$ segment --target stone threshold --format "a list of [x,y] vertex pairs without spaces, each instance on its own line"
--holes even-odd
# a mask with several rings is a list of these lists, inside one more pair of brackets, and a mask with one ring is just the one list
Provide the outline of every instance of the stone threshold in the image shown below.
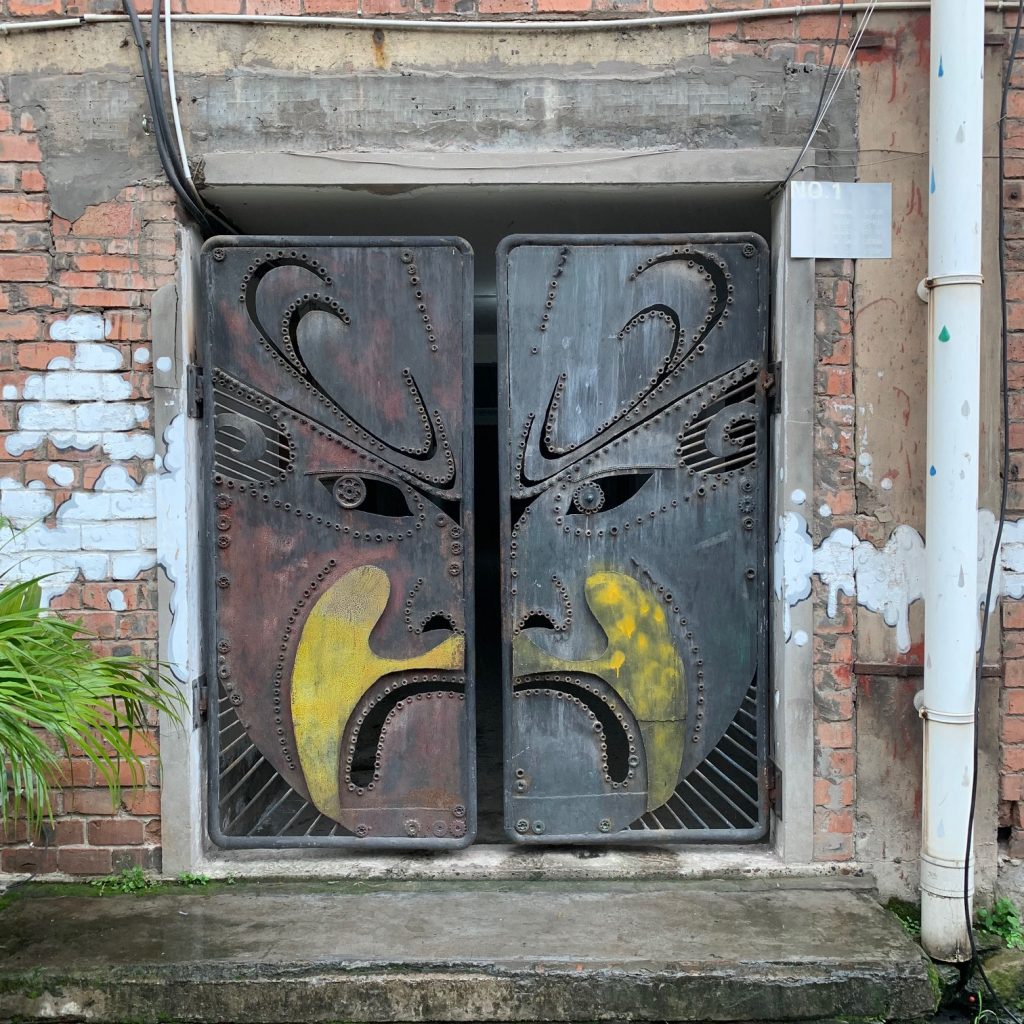
[[849,889],[830,879],[709,881],[247,882],[155,895],[95,896],[22,886],[0,913],[0,1021],[194,1022],[471,1021],[807,1021],[858,1018],[905,1021],[931,1015],[937,1002],[932,972],[920,949],[875,899],[866,882]]

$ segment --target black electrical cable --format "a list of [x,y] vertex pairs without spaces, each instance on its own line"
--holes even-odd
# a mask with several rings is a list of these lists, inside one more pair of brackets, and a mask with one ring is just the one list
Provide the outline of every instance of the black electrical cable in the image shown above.
[[145,43],[139,19],[132,0],[122,0],[123,7],[130,20],[134,38],[139,54],[143,80],[154,125],[155,136],[159,158],[168,180],[188,213],[199,225],[205,236],[212,234],[211,226],[205,214],[183,188],[161,133],[158,129],[158,119],[157,114],[158,104],[145,51]]
[[785,177],[779,185],[775,186],[767,196],[771,198],[783,191],[796,172],[801,161],[809,148],[815,133],[818,120],[821,115],[831,76],[842,31],[845,0],[840,0],[835,35],[831,51],[830,58],[823,81],[816,110],[811,120],[811,129],[809,137]]
[[979,716],[985,652],[996,572],[1000,562],[1000,546],[1006,519],[1009,477],[1010,473],[1007,288],[1005,250],[1006,238],[1004,205],[1002,199],[1002,189],[1005,176],[1005,151],[1004,132],[1008,106],[1008,96],[1024,18],[1024,0],[1018,7],[1014,34],[1002,85],[998,145],[999,206],[998,229],[1001,329],[1000,333],[1001,349],[1002,456],[999,512],[982,611],[982,622],[976,666],[973,739],[973,775],[966,843],[964,875],[963,904],[971,950],[970,971],[978,973],[995,1004],[1016,1024],[1022,1024],[1021,1018],[1006,1006],[994,989],[979,959],[973,926],[970,895],[970,871],[978,782],[979,736]]
[[[184,189],[185,176],[179,155],[171,143],[170,131],[166,116],[166,110],[164,104],[159,50],[160,44],[159,26],[160,12],[160,0],[153,0],[150,23],[149,76],[152,85],[155,104],[152,110],[155,134],[162,142],[164,150],[168,155],[178,181]],[[196,205],[201,208],[199,198],[191,196]]]
[[164,152],[168,154],[181,192],[187,193],[203,214],[208,227],[207,235],[214,233],[216,227],[231,234],[237,234],[236,228],[208,207],[193,189],[186,184],[187,176],[182,164],[182,158],[175,148],[163,98],[162,79],[160,64],[160,24],[161,0],[153,0],[150,25],[150,79],[154,104],[152,108],[154,127],[158,140],[162,140]]
[[[180,154],[171,144],[170,129],[163,100],[162,77],[160,65],[160,34],[159,29],[161,0],[153,0],[150,22],[150,48],[149,52],[150,70],[150,78],[154,86],[157,105],[153,111],[154,127],[162,138],[165,146],[171,156],[176,174],[183,185],[186,179]],[[201,200],[189,191],[198,206]]]

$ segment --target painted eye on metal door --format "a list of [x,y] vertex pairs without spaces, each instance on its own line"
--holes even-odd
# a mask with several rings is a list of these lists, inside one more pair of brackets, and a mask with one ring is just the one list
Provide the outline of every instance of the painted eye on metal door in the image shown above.
[[414,515],[413,506],[422,505],[422,501],[413,489],[398,482],[390,482],[374,476],[350,474],[320,476],[320,481],[330,492],[341,509],[384,518],[402,518]]
[[651,478],[652,474],[639,472],[629,474],[619,473],[593,478],[578,485],[573,491],[571,504],[567,511],[568,515],[596,515],[597,513],[613,511],[635,496]]

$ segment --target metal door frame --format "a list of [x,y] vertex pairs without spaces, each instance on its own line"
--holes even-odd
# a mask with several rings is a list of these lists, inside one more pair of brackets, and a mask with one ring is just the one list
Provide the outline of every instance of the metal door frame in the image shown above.
[[[753,868],[766,875],[814,864],[813,819],[814,737],[812,707],[813,602],[787,592],[788,564],[798,549],[783,527],[787,515],[805,521],[807,495],[813,494],[815,261],[789,257],[788,198],[784,191],[771,203],[772,354],[777,366],[778,398],[771,425],[773,455],[770,523],[772,716],[771,755],[784,781],[773,804],[772,827],[767,845],[717,850],[679,846],[667,851],[681,876]],[[157,454],[164,460],[174,486],[158,491],[159,559],[167,569],[158,573],[159,653],[172,669],[185,699],[194,706],[203,669],[203,632],[196,589],[202,561],[199,545],[197,423],[186,416],[186,370],[195,360],[195,324],[201,314],[197,298],[198,234],[185,226],[177,282],[155,293],[152,323]],[[238,874],[308,875],[307,859],[317,851],[251,850],[242,856],[214,847],[206,834],[205,759],[198,726],[161,719],[162,761],[161,814],[179,826],[163,833],[163,862],[166,872],[232,870]],[[784,174],[797,155],[796,149],[766,148],[756,151],[756,160],[735,164],[736,152],[708,150],[662,157],[653,178],[646,154],[618,154],[617,161],[564,166],[544,177],[553,187],[562,182],[633,188],[639,180],[688,185],[735,183],[765,191]],[[332,863],[332,874],[356,879],[399,870],[409,877],[444,878],[452,868],[446,858],[418,861],[400,853],[361,854],[356,850]],[[468,877],[492,877],[521,871],[525,848],[474,847],[460,854],[458,869]],[[450,183],[475,174],[463,155],[446,153],[443,173],[422,172],[437,187],[461,188]],[[523,159],[504,163],[499,179],[510,186],[535,180],[528,168],[545,164],[545,154],[517,153]],[[278,185],[283,191],[306,186],[307,165],[300,160]],[[544,861],[549,876],[572,877],[582,866],[571,855],[569,861]],[[308,169],[318,174],[323,161],[310,160]],[[646,873],[643,860],[630,869]]]

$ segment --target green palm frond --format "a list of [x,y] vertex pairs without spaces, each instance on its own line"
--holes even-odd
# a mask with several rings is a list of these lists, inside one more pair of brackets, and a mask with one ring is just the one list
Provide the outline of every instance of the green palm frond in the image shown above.
[[88,644],[93,637],[76,624],[42,608],[40,578],[7,585],[0,593],[0,828],[12,817],[24,814],[31,830],[37,830],[44,820],[52,818],[51,792],[62,784],[58,770],[62,757],[83,756],[96,766],[115,803],[120,795],[121,766],[126,764],[133,786],[142,780],[142,762],[133,747],[134,732],[146,724],[146,708],[155,708],[178,720],[182,697],[172,681],[144,658],[98,656]]

